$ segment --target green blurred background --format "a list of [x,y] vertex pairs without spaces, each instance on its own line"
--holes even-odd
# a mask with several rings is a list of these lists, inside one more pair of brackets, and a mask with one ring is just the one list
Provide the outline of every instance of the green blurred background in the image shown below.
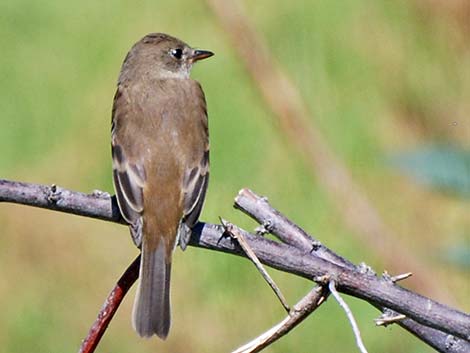
[[[196,66],[191,76],[202,83],[208,100],[211,141],[211,180],[202,219],[216,224],[219,215],[250,230],[256,225],[231,207],[238,189],[246,186],[268,197],[273,205],[329,246],[355,262],[365,261],[380,272],[388,266],[346,228],[326,193],[311,174],[302,159],[272,121],[269,111],[215,18],[203,1],[115,1],[1,0],[0,5],[0,178],[57,185],[86,192],[98,189],[111,192],[110,111],[119,68],[130,46],[147,32],[168,32],[198,47],[215,51],[216,56]],[[399,235],[401,241],[423,264],[423,271],[434,271],[436,280],[453,294],[453,298],[435,298],[469,312],[469,268],[464,266],[470,239],[468,191],[470,132],[470,6],[466,0],[358,1],[305,0],[301,1],[261,0],[246,4],[247,12],[277,59],[298,86],[323,134],[375,205],[387,224]],[[76,351],[117,278],[137,254],[125,227],[99,221],[4,203],[0,207],[0,350],[6,352],[64,352]],[[140,340],[129,325],[134,291],[129,294],[107,331],[97,352],[228,352],[270,327],[284,316],[281,307],[252,265],[238,258],[192,248],[183,253],[176,250],[172,286],[173,324],[168,341]],[[331,299],[322,308],[281,341],[269,348],[268,352],[356,352],[350,327],[338,305]],[[371,352],[428,352],[433,351],[397,327],[375,328],[372,321],[379,313],[361,301],[346,297],[356,316],[366,345]],[[297,301],[313,286],[310,282],[271,270],[291,304]],[[436,172],[432,145],[440,154],[442,145],[462,156],[456,164],[465,166],[457,173],[446,164]],[[421,163],[425,166],[409,177],[404,172]],[[422,149],[432,157],[423,158]]]

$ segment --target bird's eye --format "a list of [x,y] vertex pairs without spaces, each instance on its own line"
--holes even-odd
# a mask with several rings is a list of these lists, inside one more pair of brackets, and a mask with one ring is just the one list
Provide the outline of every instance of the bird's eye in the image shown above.
[[181,59],[183,54],[183,50],[179,48],[175,49],[172,49],[170,52],[173,57],[179,60],[180,59]]

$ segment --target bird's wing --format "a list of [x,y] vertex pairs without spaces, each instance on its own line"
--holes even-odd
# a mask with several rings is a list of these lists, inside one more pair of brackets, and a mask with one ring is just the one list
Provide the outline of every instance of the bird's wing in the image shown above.
[[187,171],[185,176],[183,189],[184,191],[184,222],[191,228],[197,221],[201,211],[208,183],[209,175],[209,151],[206,151],[198,165],[195,166]]
[[125,146],[121,144],[116,132],[117,125],[122,124],[126,119],[128,112],[126,105],[123,101],[123,89],[118,87],[114,100],[112,119],[112,129],[111,133],[112,137],[112,150],[113,178],[117,199],[123,218],[130,224],[132,236],[135,244],[140,248],[141,242],[141,231],[142,223],[141,214],[143,210],[143,189],[146,178],[145,168],[141,162],[133,160],[131,161],[126,153]]
[[193,92],[193,97],[198,97],[195,101],[196,109],[192,110],[193,118],[196,122],[197,130],[196,134],[203,140],[202,148],[198,152],[198,158],[193,159],[195,163],[186,170],[183,182],[183,198],[184,202],[183,229],[180,233],[180,245],[184,250],[189,240],[191,232],[187,227],[192,228],[197,222],[201,212],[208,184],[209,176],[209,142],[208,123],[206,103],[203,91],[199,83],[191,80],[191,88]]

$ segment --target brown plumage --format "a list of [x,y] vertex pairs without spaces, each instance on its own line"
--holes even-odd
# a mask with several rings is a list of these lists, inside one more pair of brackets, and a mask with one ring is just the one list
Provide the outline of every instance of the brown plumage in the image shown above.
[[190,236],[190,229],[197,221],[201,211],[207,187],[209,172],[209,143],[206,104],[204,94],[199,83],[189,78],[191,66],[196,61],[211,56],[211,52],[192,49],[185,43],[168,35],[157,33],[147,35],[132,47],[123,64],[114,101],[112,116],[112,137],[113,177],[118,203],[124,219],[129,223],[133,240],[141,250],[140,282],[133,311],[133,325],[140,336],[149,337],[155,334],[164,339],[168,335],[170,324],[170,277],[172,253],[179,238],[180,247],[185,248]]

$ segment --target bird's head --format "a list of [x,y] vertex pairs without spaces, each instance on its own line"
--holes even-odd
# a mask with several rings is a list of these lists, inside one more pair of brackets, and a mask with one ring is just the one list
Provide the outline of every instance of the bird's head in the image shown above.
[[188,78],[193,64],[197,61],[207,58],[214,55],[211,51],[195,49],[184,42],[176,38],[166,34],[160,33],[151,33],[144,37],[134,45],[128,54],[124,62],[121,74],[120,81],[123,75],[136,78],[145,75],[154,78]]

